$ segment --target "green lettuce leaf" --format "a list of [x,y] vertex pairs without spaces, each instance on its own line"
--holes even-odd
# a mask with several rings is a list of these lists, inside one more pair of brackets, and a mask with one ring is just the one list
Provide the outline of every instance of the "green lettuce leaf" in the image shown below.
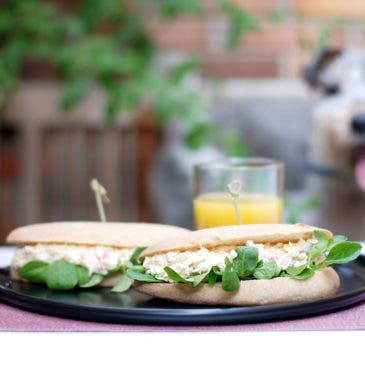
[[313,238],[317,239],[318,243],[314,243],[310,245],[308,252],[307,250],[307,255],[309,264],[313,264],[316,260],[328,250],[329,244],[329,239],[327,235],[322,231],[314,231],[313,236]]
[[140,265],[140,263],[139,258],[141,254],[146,248],[147,247],[137,247],[134,251],[130,259],[130,262],[134,265]]
[[257,265],[259,260],[259,256],[257,248],[245,247],[238,247],[234,250],[237,252],[237,256],[233,260],[233,264],[234,270],[240,278],[243,278],[252,275]]
[[207,277],[209,273],[207,272],[208,273],[204,273],[197,275],[196,275],[190,278],[191,281],[192,279],[192,286],[195,287],[196,287],[204,281]]
[[275,261],[272,260],[267,262],[262,262],[260,266],[255,269],[254,274],[253,274],[256,279],[270,279],[278,275],[280,271]]
[[88,281],[89,283],[90,277],[88,271],[85,267],[78,265],[75,266],[77,273],[78,281],[78,285],[80,286],[86,284]]
[[132,285],[134,280],[129,277],[125,272],[124,274],[122,274],[119,280],[115,286],[111,289],[112,292],[117,293],[125,292],[125,291],[129,290]]
[[186,279],[181,276],[175,271],[171,268],[166,266],[164,269],[164,270],[170,279],[176,282],[186,284],[192,284],[194,280],[190,279]]
[[208,285],[212,286],[215,285],[218,280],[218,278],[222,276],[222,274],[218,266],[213,266],[209,272],[208,275]]
[[75,265],[69,263],[64,261],[56,261],[49,264],[47,269],[46,276],[46,282],[48,287],[55,290],[71,290],[77,285],[78,281],[78,274]]
[[153,275],[144,273],[138,271],[134,271],[134,270],[129,269],[126,271],[126,275],[130,278],[139,282],[150,283],[160,283],[165,281],[161,280],[160,280],[156,278]]
[[223,290],[228,291],[235,291],[239,289],[240,285],[240,280],[238,274],[235,272],[233,264],[226,256],[225,263],[225,268],[223,272],[222,279],[222,286]]
[[356,259],[360,255],[362,248],[362,244],[355,242],[342,242],[332,247],[327,256],[324,262],[326,266],[334,264],[342,264]]
[[48,265],[49,264],[39,261],[31,261],[26,264],[18,270],[18,273],[20,277],[34,283],[45,283],[46,281],[46,276]]
[[104,279],[104,276],[100,274],[92,274],[88,282],[87,282],[83,284],[79,285],[82,288],[90,288],[96,286],[101,283]]

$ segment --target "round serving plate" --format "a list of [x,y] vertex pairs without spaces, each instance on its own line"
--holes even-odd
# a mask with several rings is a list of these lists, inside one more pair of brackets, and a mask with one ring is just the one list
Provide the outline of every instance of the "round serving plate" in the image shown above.
[[0,301],[16,307],[34,312],[56,316],[92,321],[115,323],[165,325],[187,325],[232,324],[282,320],[308,316],[340,309],[365,300],[365,261],[363,257],[354,262],[335,267],[341,279],[341,286],[337,295],[327,299],[297,303],[274,305],[238,307],[226,307],[194,306],[156,299],[138,292],[133,289],[123,294],[114,294],[107,288],[97,288],[86,290],[76,290],[67,292],[53,291],[48,289],[41,285],[12,281],[7,270],[1,270],[0,275]]

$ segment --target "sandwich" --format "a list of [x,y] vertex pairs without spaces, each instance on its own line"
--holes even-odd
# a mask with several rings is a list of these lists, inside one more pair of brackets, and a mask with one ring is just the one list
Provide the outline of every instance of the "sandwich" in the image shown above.
[[190,232],[171,239],[164,240],[144,250],[140,257],[142,270],[127,269],[127,276],[135,280],[136,290],[160,298],[191,304],[244,306],[255,305],[264,305],[315,300],[330,297],[336,294],[340,286],[339,276],[330,265],[344,263],[358,258],[362,246],[356,242],[349,242],[345,236],[333,236],[330,231],[302,224],[254,224],[217,227]]
[[169,237],[188,232],[186,229],[162,224],[134,223],[74,222],[53,222],[23,226],[12,231],[6,239],[6,243],[21,245],[16,251],[10,267],[11,276],[12,280],[23,280],[46,285],[51,289],[60,290],[71,290],[76,287],[87,288],[99,285],[114,288],[111,290],[117,292],[128,290],[133,281],[124,275],[127,268],[131,269],[137,267],[139,263],[138,258],[143,249],[156,242]]

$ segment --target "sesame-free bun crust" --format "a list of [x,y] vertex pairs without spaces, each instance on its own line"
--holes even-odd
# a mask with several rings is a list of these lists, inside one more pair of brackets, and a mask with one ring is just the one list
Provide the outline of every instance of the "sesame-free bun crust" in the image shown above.
[[251,240],[256,243],[260,243],[295,242],[301,239],[308,239],[315,230],[322,230],[331,238],[333,233],[327,230],[299,223],[300,224],[254,224],[226,226],[204,229],[186,233],[172,239],[168,238],[146,249],[141,256],[142,261],[145,257],[172,251],[182,251],[195,250],[202,247],[211,248],[222,246],[234,246],[245,245],[247,240]]
[[183,228],[172,226],[159,224],[141,223],[97,222],[83,222],[58,222],[37,224],[20,227],[12,231],[7,237],[6,242],[10,244],[16,244],[25,245],[41,243],[42,244],[64,244],[97,246],[98,245],[115,247],[120,248],[128,248],[140,246],[148,246],[161,240],[188,232],[188,230]]
[[154,283],[135,285],[136,290],[150,295],[156,297],[178,302],[201,305],[218,305],[241,306],[265,305],[300,302],[322,299],[333,296],[337,293],[340,285],[340,279],[336,272],[331,268],[326,268],[316,272],[311,278],[304,280],[299,280],[282,277],[272,279],[252,280],[241,281],[240,289],[232,293],[222,290],[220,282],[211,287],[207,284],[202,284],[195,288],[189,286],[184,284],[174,283]]

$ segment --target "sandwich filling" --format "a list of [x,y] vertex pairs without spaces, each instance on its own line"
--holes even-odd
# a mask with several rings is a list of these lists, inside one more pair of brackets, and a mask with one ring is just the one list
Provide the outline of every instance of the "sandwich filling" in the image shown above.
[[57,261],[63,261],[82,266],[86,268],[90,274],[99,274],[106,275],[108,272],[117,268],[123,263],[129,260],[135,248],[118,248],[103,246],[83,246],[67,244],[37,244],[35,245],[27,245],[24,247],[17,250],[12,262],[12,266],[17,270],[32,261],[40,261],[46,263],[51,263]]
[[[237,255],[235,248],[229,247],[220,247],[213,249],[201,248],[196,251],[173,251],[163,254],[159,254],[145,258],[143,264],[147,274],[153,275],[158,279],[169,282],[173,282],[164,269],[165,267],[169,267],[184,278],[188,278],[195,275],[206,273],[214,266],[218,266],[222,271],[225,266],[225,259],[233,260]],[[317,243],[316,239],[313,238],[308,240],[301,240],[297,242],[281,243],[272,244],[266,243],[255,243],[249,240],[244,246],[258,249],[259,260],[264,262],[275,261],[278,269],[285,270],[289,267],[299,267],[308,263],[308,259],[307,252],[311,244]]]

